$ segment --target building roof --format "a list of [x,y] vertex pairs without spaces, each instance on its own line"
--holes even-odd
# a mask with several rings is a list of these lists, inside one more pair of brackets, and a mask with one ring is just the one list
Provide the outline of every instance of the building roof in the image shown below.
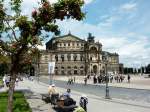
[[102,51],[102,55],[103,55],[107,56],[105,55],[116,56],[120,56],[116,53],[111,53],[106,51]]
[[61,42],[66,41],[74,41],[78,42],[76,41],[85,42],[85,40],[81,39],[78,37],[73,35],[69,32],[67,35],[59,36],[52,37],[46,44],[47,47],[48,45],[53,43],[54,41],[57,42],[55,41],[60,42],[63,41]]

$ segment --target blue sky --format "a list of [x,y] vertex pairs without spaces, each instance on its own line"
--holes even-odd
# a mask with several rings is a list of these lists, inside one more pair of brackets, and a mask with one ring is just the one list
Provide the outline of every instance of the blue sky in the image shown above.
[[[117,52],[120,56],[120,62],[125,64],[123,65],[127,66],[136,67],[150,63],[150,11],[150,0],[85,0],[85,4],[83,8],[82,8],[85,13],[86,11],[86,17],[83,21],[77,22],[79,21],[73,20],[57,21],[57,23],[60,27],[62,33],[60,34],[62,35],[67,34],[71,30],[72,34],[82,38],[87,38],[89,32],[93,34],[95,37],[96,41],[97,41],[101,42],[103,46],[103,50],[105,50],[111,52]],[[23,14],[30,14],[33,8],[37,6],[37,5],[36,1],[40,1],[38,0],[24,0],[22,8],[23,12]],[[55,2],[58,0],[50,0],[50,2]]]

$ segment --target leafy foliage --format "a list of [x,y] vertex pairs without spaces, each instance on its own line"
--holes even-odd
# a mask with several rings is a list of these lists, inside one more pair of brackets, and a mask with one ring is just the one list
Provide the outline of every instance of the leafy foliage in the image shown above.
[[[14,62],[16,60],[20,63],[25,62],[26,58],[30,56],[24,57],[27,55],[23,55],[33,51],[29,49],[36,49],[37,45],[41,44],[42,37],[41,36],[43,30],[47,32],[54,32],[57,36],[60,32],[59,27],[55,24],[57,19],[63,20],[67,18],[73,18],[71,19],[81,20],[84,18],[84,14],[81,10],[81,5],[82,7],[84,3],[83,0],[60,0],[56,3],[52,4],[47,0],[41,0],[40,7],[36,10],[34,9],[31,14],[32,18],[33,19],[29,19],[27,16],[21,15],[20,5],[21,7],[22,0],[11,0],[10,3],[11,8],[15,13],[14,15],[10,15],[6,13],[6,10],[3,5],[3,1],[0,2],[0,23],[1,21],[0,27],[1,34],[0,32],[0,34],[3,39],[6,33],[8,38],[9,37],[10,42],[5,42],[4,40],[0,39],[0,47],[6,52],[10,54],[16,58],[16,59],[13,58]],[[17,58],[15,56],[16,54]]]
[[34,9],[31,14],[32,15],[32,19],[30,19],[26,16],[21,14],[21,10],[20,5],[21,7],[22,0],[10,0],[10,6],[12,13],[7,13],[7,9],[4,6],[4,1],[6,0],[0,0],[0,50],[2,50],[5,54],[10,56],[11,61],[10,61],[12,66],[10,71],[11,79],[9,90],[8,111],[11,112],[12,110],[12,105],[13,101],[11,100],[13,95],[15,81],[17,73],[22,71],[22,66],[32,63],[32,58],[34,58],[34,54],[32,57],[31,54],[35,53],[35,50],[37,50],[37,45],[41,44],[42,36],[41,36],[43,31],[56,33],[56,35],[60,33],[59,27],[56,24],[56,20],[60,19],[61,20],[65,20],[63,19],[70,18],[75,19],[79,21],[83,19],[84,18],[84,14],[81,10],[81,6],[84,4],[83,0],[58,0],[58,2],[54,4],[52,4],[47,0],[41,0],[39,7],[37,10]]

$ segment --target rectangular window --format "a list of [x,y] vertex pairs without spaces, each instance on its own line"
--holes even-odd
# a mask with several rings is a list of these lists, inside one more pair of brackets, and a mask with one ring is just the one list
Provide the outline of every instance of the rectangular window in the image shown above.
[[77,70],[74,70],[74,74],[77,75]]
[[80,72],[82,76],[84,73],[84,71],[82,70]]

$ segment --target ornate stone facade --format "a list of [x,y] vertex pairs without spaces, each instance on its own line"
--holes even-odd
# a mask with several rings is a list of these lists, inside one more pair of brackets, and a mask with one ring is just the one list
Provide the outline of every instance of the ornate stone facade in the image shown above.
[[119,55],[116,53],[110,53],[102,50],[102,44],[98,42],[95,42],[94,37],[89,33],[87,40],[83,40],[69,33],[70,34],[58,37],[54,37],[46,43],[46,50],[42,52],[42,55],[40,61],[40,74],[48,74],[48,62],[54,61],[56,62],[55,71],[55,75],[78,75],[97,74],[105,74],[106,70],[106,68],[108,72],[119,73]]

